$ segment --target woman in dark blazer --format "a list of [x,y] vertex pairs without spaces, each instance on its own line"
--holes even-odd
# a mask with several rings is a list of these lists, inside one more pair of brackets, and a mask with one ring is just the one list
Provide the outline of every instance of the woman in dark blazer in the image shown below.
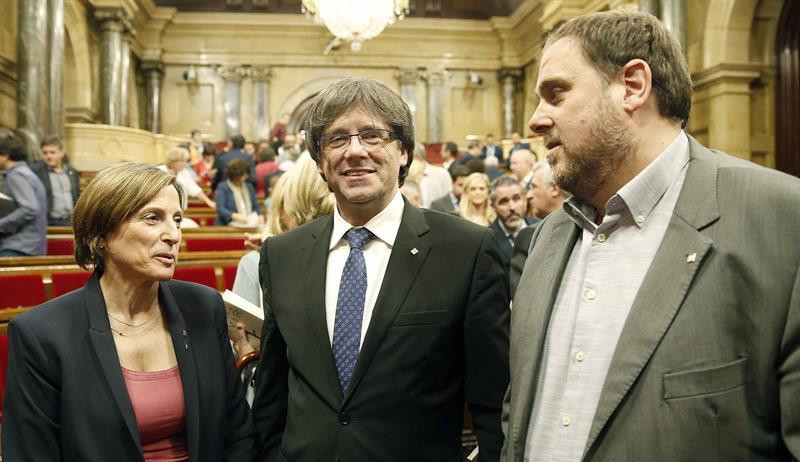
[[180,242],[180,193],[172,176],[150,165],[129,163],[110,167],[98,173],[82,194],[73,215],[76,261],[83,267],[93,264],[96,270],[83,288],[63,295],[13,319],[9,325],[10,354],[3,414],[2,443],[4,460],[136,461],[157,460],[222,461],[251,460],[253,428],[235,367],[226,330],[226,314],[219,294],[210,288],[187,282],[171,281]]
[[234,224],[254,226],[260,223],[258,216],[260,209],[253,185],[248,180],[250,169],[246,162],[242,159],[234,159],[227,164],[224,175],[227,181],[219,183],[215,192],[215,201],[217,205],[217,218],[214,225],[223,225]]

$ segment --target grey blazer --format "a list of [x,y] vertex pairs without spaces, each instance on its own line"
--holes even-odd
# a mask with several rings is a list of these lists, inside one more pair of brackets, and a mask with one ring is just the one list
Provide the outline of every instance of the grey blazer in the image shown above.
[[[684,184],[664,238],[640,288],[621,335],[608,372],[584,453],[584,461],[770,461],[800,459],[800,239],[796,238],[800,223],[800,180],[705,148],[690,136],[691,157]],[[503,429],[507,437],[501,461],[522,461],[549,319],[565,267],[579,231],[563,210],[557,210],[538,226],[513,303],[511,339],[511,383],[504,402]]]

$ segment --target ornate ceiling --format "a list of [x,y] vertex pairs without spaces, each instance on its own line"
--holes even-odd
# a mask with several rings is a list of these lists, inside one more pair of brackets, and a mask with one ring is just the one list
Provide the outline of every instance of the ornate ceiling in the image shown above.
[[[487,19],[492,16],[508,16],[523,0],[410,0],[411,17],[421,17],[475,19]],[[157,6],[170,6],[182,11],[209,12],[252,12],[275,13],[300,13],[301,0],[155,0]]]

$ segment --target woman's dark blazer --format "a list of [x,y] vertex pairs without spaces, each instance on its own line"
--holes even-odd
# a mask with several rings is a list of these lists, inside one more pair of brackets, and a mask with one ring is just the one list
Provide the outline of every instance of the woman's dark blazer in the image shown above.
[[[2,427],[3,458],[7,461],[142,461],[143,457],[134,413],[122,374],[99,283],[99,276],[95,271],[84,287],[43,304],[11,320],[8,331],[10,352]],[[205,286],[181,281],[159,283],[159,300],[169,326],[182,381],[186,410],[186,435],[190,461],[250,461],[253,442],[253,429],[241,382],[235,367],[227,334],[225,310],[219,293]]]
[[[232,214],[237,211],[234,194],[227,182],[221,182],[217,188],[215,194],[215,200],[217,212],[217,216],[214,225],[228,225],[232,220]],[[243,182],[248,192],[248,195],[251,202],[252,211],[256,213],[260,213],[260,208],[254,187],[248,181]]]

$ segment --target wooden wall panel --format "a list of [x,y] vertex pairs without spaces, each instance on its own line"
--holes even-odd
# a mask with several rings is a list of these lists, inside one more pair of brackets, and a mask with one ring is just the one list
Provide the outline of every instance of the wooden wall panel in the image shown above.
[[800,2],[794,1],[786,1],[782,9],[776,40],[777,65],[776,126],[776,168],[796,176],[800,176]]

